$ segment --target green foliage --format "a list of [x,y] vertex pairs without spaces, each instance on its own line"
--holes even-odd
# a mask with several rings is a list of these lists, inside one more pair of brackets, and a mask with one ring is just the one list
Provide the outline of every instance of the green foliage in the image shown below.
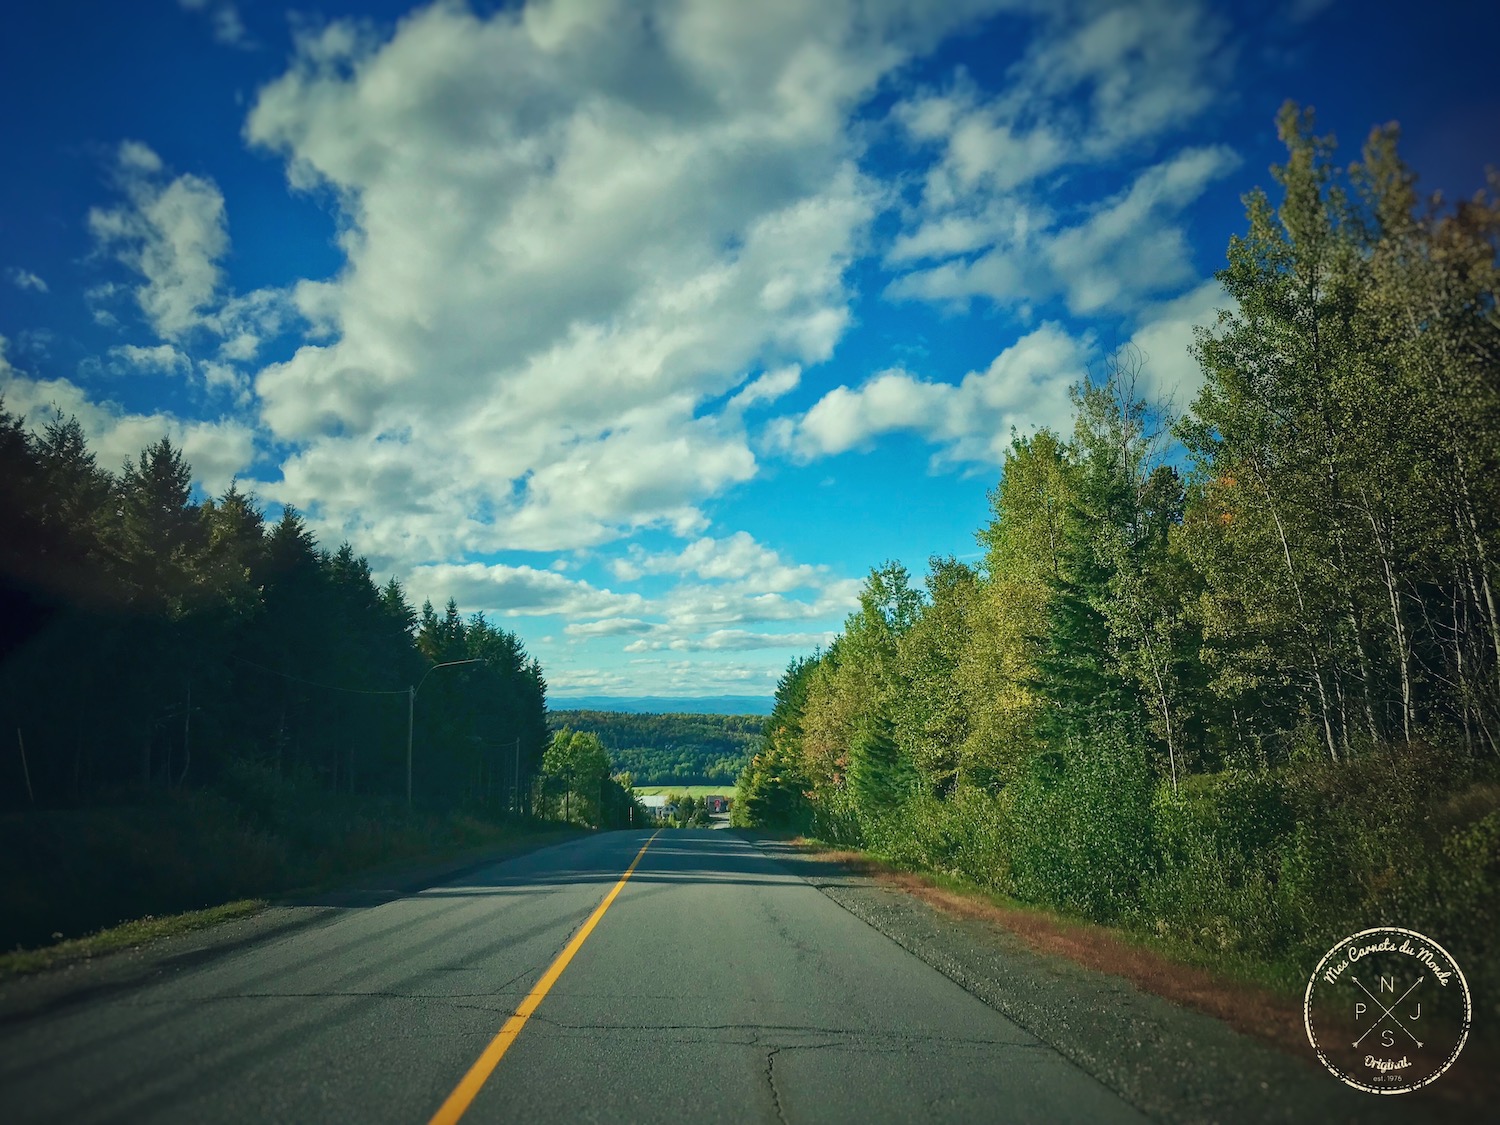
[[266,897],[337,882],[363,871],[412,860],[428,861],[512,839],[545,827],[536,821],[498,821],[458,811],[419,811],[409,818],[399,799],[328,793],[315,776],[279,777],[267,767],[240,761],[229,766],[214,785],[194,789],[158,790],[129,804],[112,803],[0,813],[0,886],[6,887],[6,909],[0,919],[0,949],[48,944],[55,933],[69,939],[146,915],[165,915],[253,897]]
[[1205,383],[1189,414],[1173,423],[1140,396],[1147,357],[1127,346],[1075,389],[1073,431],[1012,438],[978,568],[933,558],[923,597],[895,562],[873,570],[841,636],[784,682],[772,735],[741,781],[747,793],[773,775],[796,779],[815,834],[1089,918],[1137,927],[1179,946],[1251,960],[1293,979],[1339,936],[1381,921],[1438,934],[1481,980],[1494,979],[1500,936],[1500,405],[1500,204],[1492,189],[1454,207],[1419,200],[1392,126],[1373,131],[1360,163],[1341,171],[1308,114],[1288,106],[1277,121],[1289,158],[1272,170],[1280,196],[1247,195],[1247,232],[1232,239],[1220,279],[1233,301],[1195,346]]
[[801,831],[810,823],[814,811],[807,797],[812,785],[805,766],[803,716],[807,712],[815,676],[823,665],[822,658],[792,660],[778,682],[772,712],[763,729],[760,751],[751,758],[737,779],[735,797],[731,809],[731,825],[738,827],[763,827]]
[[1143,751],[1120,732],[1100,732],[1085,747],[1038,756],[1019,785],[1007,820],[1011,878],[1016,895],[1025,900],[1052,904],[1097,920],[1113,922],[1129,912],[1156,861],[1152,828],[1152,801],[1155,779]]
[[691,794],[675,793],[668,796],[670,814],[666,823],[668,827],[677,829],[694,828],[712,828],[712,814],[708,811],[707,802]]
[[588,711],[555,711],[548,716],[554,729],[566,726],[597,735],[608,751],[615,770],[629,771],[637,785],[686,784],[721,784],[731,787],[761,735],[765,720],[758,716],[733,716],[686,714],[646,714]]
[[973,569],[953,559],[933,558],[927,580],[928,601],[897,642],[898,677],[892,703],[896,742],[919,773],[922,786],[934,792],[951,790],[956,785],[962,764],[961,749],[969,737],[971,721],[959,672],[965,650],[974,644],[975,604],[980,592],[979,577]]
[[544,817],[602,828],[619,828],[634,823],[646,823],[649,817],[632,793],[631,780],[628,775],[612,776],[609,756],[599,738],[591,732],[574,731],[565,727],[555,733],[544,756],[535,806]]
[[856,735],[851,746],[848,787],[861,807],[884,810],[897,806],[914,793],[917,787],[917,775],[910,763],[896,746],[889,723],[877,718]]
[[732,811],[732,823],[738,826],[754,826],[796,831],[805,830],[812,812],[806,795],[810,787],[795,750],[778,741],[772,747],[754,756],[738,780]]
[[[413,711],[413,793],[428,808],[521,812],[546,741],[544,676],[516,637],[476,616],[464,621],[451,601],[443,619],[428,611],[419,622],[398,581],[378,588],[368,565],[346,543],[331,553],[320,548],[298,512],[286,507],[270,524],[255,500],[232,485],[217,497],[195,497],[190,466],[168,438],[149,445],[116,476],[99,468],[76,419],[53,420],[36,434],[0,408],[0,459],[8,476],[0,495],[0,616],[6,623],[0,721],[25,739],[29,792],[16,755],[0,775],[0,805],[65,806],[134,788],[143,794],[219,784],[252,765],[331,793],[405,797],[409,686],[423,683]],[[441,671],[423,682],[433,653],[446,660],[485,661]]]

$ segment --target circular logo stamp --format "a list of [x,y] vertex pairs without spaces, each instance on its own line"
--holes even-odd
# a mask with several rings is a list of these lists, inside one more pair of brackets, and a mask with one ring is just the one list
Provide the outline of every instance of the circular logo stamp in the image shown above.
[[1380,927],[1358,932],[1335,945],[1320,961],[1309,982],[1304,1003],[1304,1022],[1310,1042],[1324,1066],[1347,1085],[1370,1093],[1397,1094],[1415,1090],[1434,1081],[1452,1065],[1466,1041],[1473,1012],[1468,984],[1455,961],[1437,942],[1411,929]]

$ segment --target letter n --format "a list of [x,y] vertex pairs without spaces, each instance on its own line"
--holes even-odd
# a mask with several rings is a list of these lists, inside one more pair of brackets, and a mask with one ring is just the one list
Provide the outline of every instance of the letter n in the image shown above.
[[1383,976],[1379,978],[1379,991],[1389,991],[1394,993],[1394,978],[1387,978]]

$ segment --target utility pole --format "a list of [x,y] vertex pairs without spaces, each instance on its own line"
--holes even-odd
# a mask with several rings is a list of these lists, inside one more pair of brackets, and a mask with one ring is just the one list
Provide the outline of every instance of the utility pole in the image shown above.
[[189,679],[187,688],[184,719],[184,764],[177,783],[179,787],[184,783],[191,763],[190,724],[192,707],[191,700],[191,683]]
[[515,815],[519,818],[521,810],[521,805],[519,791],[519,763],[520,735],[515,738],[514,751],[513,801]]
[[408,813],[412,807],[412,800],[414,705],[417,694],[427,677],[434,671],[443,668],[469,664],[485,664],[484,658],[477,658],[440,663],[429,667],[417,684],[409,687],[408,698],[408,732],[406,765],[407,799]]

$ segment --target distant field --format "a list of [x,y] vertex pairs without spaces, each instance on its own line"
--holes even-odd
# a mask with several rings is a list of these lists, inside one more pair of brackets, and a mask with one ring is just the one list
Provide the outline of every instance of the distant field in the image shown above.
[[695,797],[701,797],[713,795],[720,795],[732,798],[734,794],[734,784],[725,786],[679,785],[638,786],[634,788],[634,793],[639,796],[648,796],[672,794],[682,794]]

